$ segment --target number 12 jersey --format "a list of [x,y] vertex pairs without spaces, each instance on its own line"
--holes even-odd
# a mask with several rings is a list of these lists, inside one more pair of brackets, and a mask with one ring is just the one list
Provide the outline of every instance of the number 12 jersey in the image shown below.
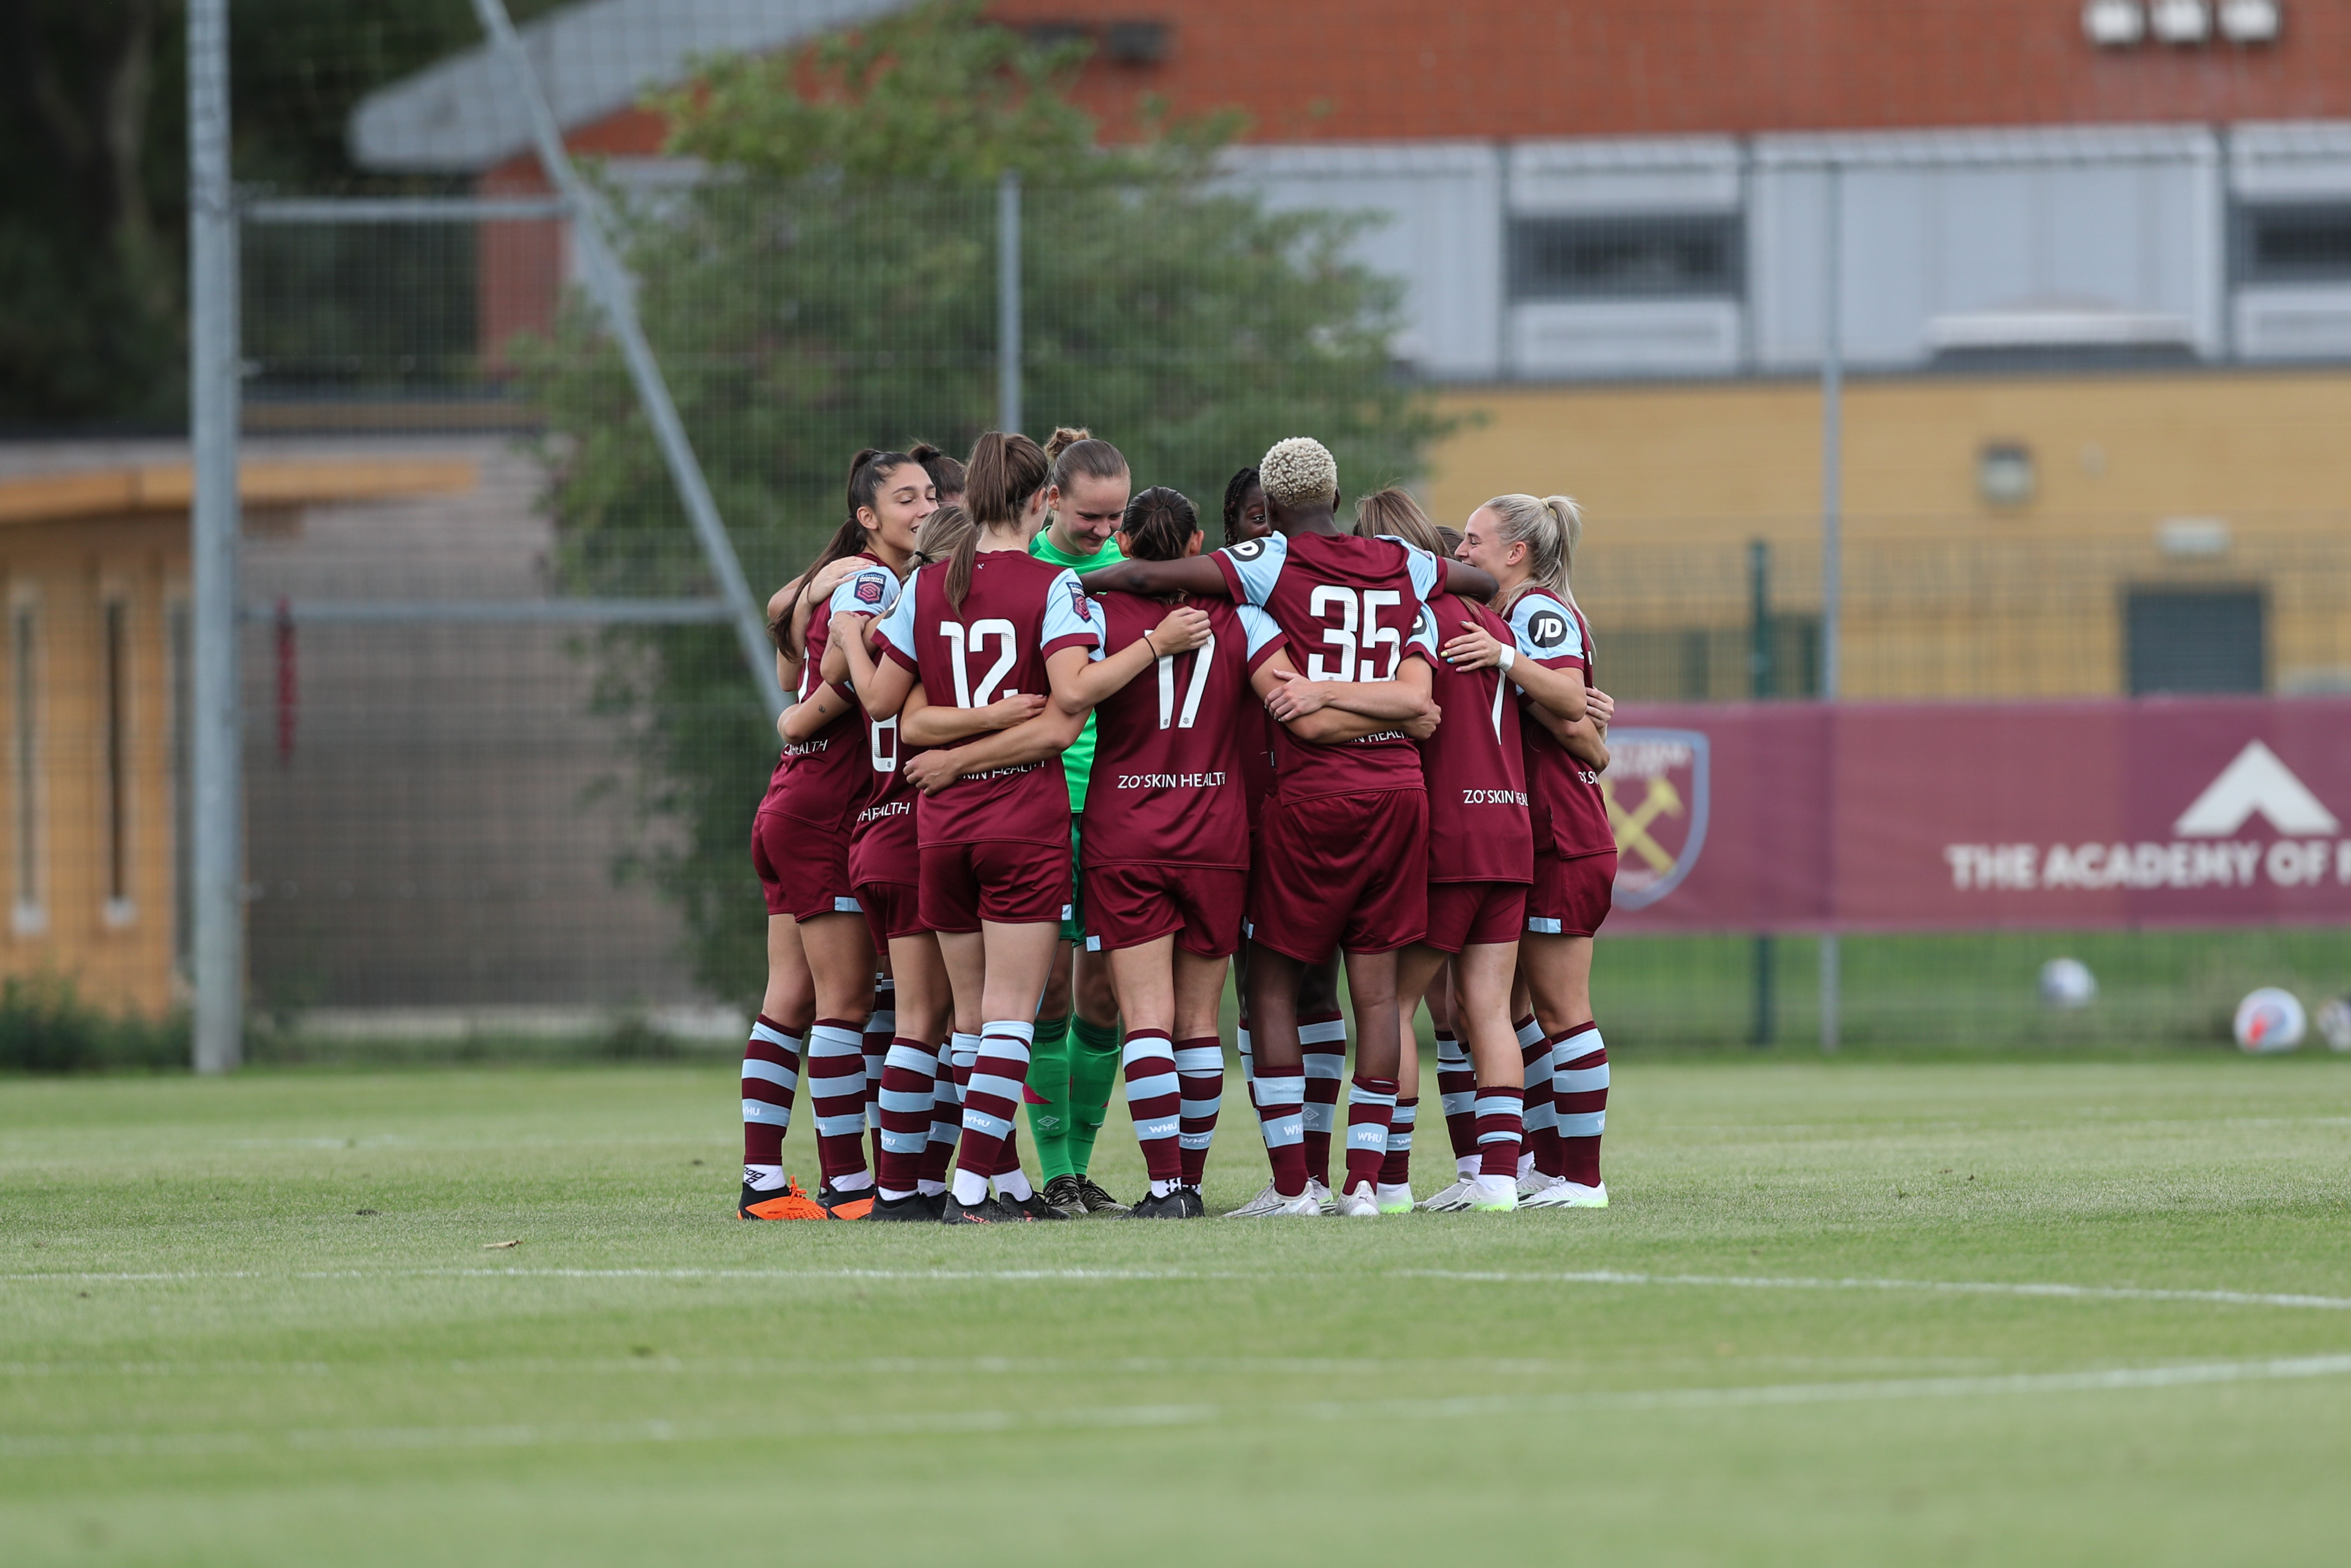
[[[947,602],[946,561],[925,567],[913,579],[881,627],[885,653],[916,674],[931,704],[976,710],[1019,693],[1050,694],[1046,658],[1063,648],[1098,646],[1102,635],[1092,607],[1075,573],[1016,551],[996,550],[976,555],[969,587],[959,608]],[[1067,845],[1071,801],[1058,758],[970,775],[920,800],[916,816],[921,845],[1009,841]]]

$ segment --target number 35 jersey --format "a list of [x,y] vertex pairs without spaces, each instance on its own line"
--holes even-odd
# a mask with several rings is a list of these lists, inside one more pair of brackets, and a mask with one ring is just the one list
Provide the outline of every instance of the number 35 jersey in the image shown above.
[[[926,566],[916,574],[881,628],[884,653],[918,677],[931,705],[977,710],[1019,693],[1050,695],[1047,656],[1064,648],[1095,648],[1102,638],[1093,608],[1074,573],[1017,551],[995,550],[975,556],[971,583],[959,608],[947,602],[947,561]],[[1000,841],[1067,844],[1071,800],[1057,758],[970,775],[922,800],[917,810],[918,835],[923,846]]]
[[[1259,735],[1250,674],[1283,643],[1270,616],[1254,608],[1206,598],[1192,602],[1211,620],[1211,639],[1192,653],[1167,656],[1098,706],[1096,750],[1085,820],[1083,852],[1087,866],[1156,862],[1243,870],[1249,866],[1249,806],[1242,778],[1243,752]],[[1169,607],[1159,601],[1114,592],[1094,601],[1105,633],[1095,660],[1128,647],[1165,617]]]
[[[1442,577],[1442,564],[1434,555],[1395,539],[1314,533],[1276,534],[1225,548],[1213,555],[1236,601],[1265,609],[1287,640],[1290,661],[1310,680],[1374,683],[1393,680],[1406,656],[1436,659],[1420,610]],[[1401,729],[1387,729],[1334,747],[1298,741],[1284,726],[1276,731],[1277,798],[1285,802],[1336,794],[1423,789],[1419,749]]]

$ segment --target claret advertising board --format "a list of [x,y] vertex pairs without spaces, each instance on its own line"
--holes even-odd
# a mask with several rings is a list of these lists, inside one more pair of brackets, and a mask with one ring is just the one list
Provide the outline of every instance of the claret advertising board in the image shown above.
[[1987,705],[1761,704],[1721,706],[1625,706],[1612,732],[1605,785],[1619,852],[1614,931],[1885,931],[2351,923],[2351,699],[2222,697]]

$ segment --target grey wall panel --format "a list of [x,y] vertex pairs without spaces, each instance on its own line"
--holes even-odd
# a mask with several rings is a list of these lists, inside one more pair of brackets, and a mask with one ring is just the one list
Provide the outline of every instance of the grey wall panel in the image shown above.
[[1395,354],[1428,375],[1455,380],[1489,379],[1499,372],[1502,333],[1501,161],[1499,150],[1484,142],[1244,147],[1228,153],[1226,168],[1234,183],[1258,193],[1275,209],[1325,208],[1380,214],[1355,242],[1354,253],[1365,265],[1405,281],[1406,326],[1395,341]]
[[2142,133],[2017,132],[1996,135],[1768,138],[1758,142],[1749,229],[1756,355],[1765,368],[1797,369],[1817,363],[1821,342],[1824,159],[1835,158],[1843,168],[1844,349],[1855,366],[1914,366],[1928,358],[1936,318],[2051,303],[2179,319],[2199,353],[2222,352],[2223,223],[2216,139],[2194,129]]

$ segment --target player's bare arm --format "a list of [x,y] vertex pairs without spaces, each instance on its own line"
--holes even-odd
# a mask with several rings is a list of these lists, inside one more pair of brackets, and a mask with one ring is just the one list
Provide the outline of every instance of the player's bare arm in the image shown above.
[[1099,661],[1092,661],[1084,648],[1064,649],[1047,660],[1056,705],[1068,714],[1082,716],[1155,665],[1159,658],[1191,652],[1204,644],[1211,634],[1211,622],[1207,613],[1190,606],[1176,606],[1157,625],[1117,653]]
[[908,779],[929,795],[959,779],[973,774],[1057,758],[1076,739],[1083,726],[1083,716],[1065,714],[1050,703],[1044,703],[1036,716],[1012,727],[956,747],[925,751],[906,762],[904,771]]
[[1446,559],[1441,562],[1444,569],[1442,590],[1459,597],[1484,602],[1493,598],[1499,591],[1499,583],[1489,572],[1457,559]]
[[[1427,667],[1414,661],[1406,664],[1395,681],[1377,683],[1303,683],[1283,652],[1276,652],[1252,674],[1252,688],[1271,711],[1273,695],[1301,684],[1334,692],[1346,700],[1358,700],[1375,712],[1364,713],[1341,703],[1317,702],[1311,710],[1281,721],[1295,737],[1315,745],[1340,745],[1386,730],[1401,729],[1416,740],[1433,735],[1442,715],[1430,696]],[[1354,689],[1360,685],[1372,688],[1358,696]]]
[[870,716],[878,721],[897,717],[916,684],[914,672],[894,660],[874,658],[868,632],[873,620],[866,615],[846,613],[833,617],[830,636],[832,644],[842,649],[847,675],[859,700]]
[[789,706],[779,717],[777,727],[779,737],[786,742],[797,744],[811,739],[851,709],[852,705],[831,685],[825,685],[808,698]]
[[1312,681],[1300,675],[1279,656],[1260,668],[1271,671],[1271,685],[1266,695],[1268,710],[1283,722],[1333,707],[1388,725],[1403,722],[1418,716],[1429,706],[1430,676],[1426,666],[1408,660],[1391,680],[1375,682]]
[[931,704],[919,681],[900,713],[900,735],[909,747],[946,747],[972,738],[1017,727],[1042,712],[1050,700],[1041,694],[1012,694],[983,708],[967,709]]
[[1151,597],[1165,597],[1180,594],[1227,599],[1232,596],[1222,571],[1208,555],[1169,560],[1126,560],[1081,575],[1080,580],[1089,594],[1124,591]]
[[1522,655],[1472,620],[1461,622],[1462,632],[1444,644],[1440,653],[1454,668],[1467,670],[1499,666],[1528,698],[1571,725],[1585,716],[1586,690],[1581,670],[1570,668],[1553,668]]

